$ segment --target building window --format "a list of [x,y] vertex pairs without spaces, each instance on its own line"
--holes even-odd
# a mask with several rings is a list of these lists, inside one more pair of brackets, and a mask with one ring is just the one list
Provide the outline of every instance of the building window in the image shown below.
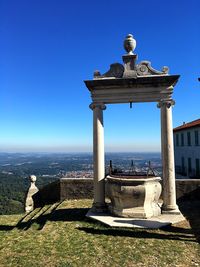
[[181,159],[181,163],[182,175],[185,175],[185,160],[183,156]]
[[198,131],[193,132],[195,133],[195,146],[198,146],[199,144],[199,135]]
[[188,146],[191,146],[191,136],[190,132],[187,132],[187,142]]
[[196,159],[196,177],[198,177],[199,179],[200,175],[200,160],[198,159]]
[[176,146],[179,146],[179,134],[176,134]]
[[181,133],[181,146],[184,146],[184,135],[185,134]]
[[188,174],[190,175],[192,171],[192,169],[191,158],[188,158]]

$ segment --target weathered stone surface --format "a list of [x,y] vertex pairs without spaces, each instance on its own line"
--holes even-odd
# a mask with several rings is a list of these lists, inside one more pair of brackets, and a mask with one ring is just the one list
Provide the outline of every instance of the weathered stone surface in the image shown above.
[[161,186],[160,182],[161,178],[157,177],[145,178],[147,177],[139,178],[119,178],[107,176],[107,194],[111,201],[110,210],[112,214],[123,217],[140,218],[150,218],[153,216],[159,216],[161,213],[161,209],[158,202],[161,192]]
[[183,198],[194,199],[200,199],[200,179],[176,179],[176,191],[177,199]]
[[152,68],[151,66],[151,62],[147,61],[143,61],[139,63],[136,67],[136,72],[138,76],[156,75],[164,75],[168,74],[169,68],[165,66],[162,69],[162,71],[158,71]]
[[122,64],[118,63],[114,63],[110,65],[110,70],[105,73],[101,75],[99,71],[95,71],[94,74],[94,79],[104,78],[113,77],[118,78],[122,78],[124,71],[124,66]]
[[144,76],[137,77],[137,79],[133,78],[113,79],[98,79],[85,81],[86,86],[87,86],[91,93],[91,96],[93,103],[102,103],[106,104],[121,103],[127,103],[134,102],[132,103],[141,102],[158,102],[164,99],[167,100],[172,100],[173,88],[178,81],[179,75],[170,75],[168,76],[150,76],[142,77]]
[[93,196],[93,179],[91,178],[61,178],[54,182],[48,184],[42,188],[35,194],[33,195],[34,207],[39,207],[43,206],[47,204],[51,204],[62,201],[66,199],[77,199],[92,198]]
[[53,182],[52,182],[48,184],[43,187],[33,196],[34,204],[35,207],[39,207],[44,205],[49,204],[55,203],[60,201],[60,180],[58,180]]
[[94,104],[94,103],[90,105],[90,107],[93,111],[93,159],[94,181],[94,195],[93,210],[101,212],[105,209],[105,164],[104,145],[104,129],[103,116],[103,112],[106,108],[107,107],[103,104],[99,103],[100,104]]
[[161,214],[160,216],[154,217],[148,219],[134,218],[125,218],[114,216],[107,212],[108,213],[101,213],[103,214],[93,212],[92,210],[89,210],[86,216],[89,218],[100,222],[111,227],[136,228],[137,228],[158,229],[168,225],[174,224],[185,220],[184,216],[181,214],[177,215]]
[[92,198],[93,196],[93,179],[91,178],[61,178],[60,181],[60,199],[61,201],[65,199],[77,199]]
[[168,75],[169,69],[168,67],[164,66],[161,71],[155,70],[155,69],[151,67],[151,62],[147,61],[142,61],[138,64],[136,64],[137,56],[133,52],[136,46],[136,40],[134,39],[132,34],[128,34],[124,41],[124,47],[127,53],[127,54],[122,57],[123,58],[124,66],[119,63],[117,63],[111,64],[110,69],[109,71],[102,75],[101,75],[99,71],[95,71],[94,74],[94,79],[103,79],[107,77],[108,78],[135,78],[135,79],[139,76],[148,76],[157,75],[155,76],[164,75]]
[[[67,199],[93,198],[93,178],[63,178],[51,183],[50,183],[42,188],[32,196],[31,204],[34,201],[33,207],[42,206],[46,204],[49,204],[61,201]],[[176,189],[177,199],[184,197],[191,199],[200,199],[200,179],[176,179]],[[106,191],[106,197],[108,197],[107,189]],[[162,193],[160,199],[162,201]],[[162,179],[161,182],[162,185]]]
[[162,173],[163,183],[163,199],[162,212],[169,213],[173,213],[177,214],[180,213],[179,209],[176,203],[176,195],[175,176],[174,153],[173,135],[172,118],[172,106],[174,105],[174,101],[173,100],[169,101],[163,100],[158,104],[158,108],[159,106],[161,110],[161,141],[162,161],[162,165],[163,169]]
[[133,52],[136,47],[136,40],[134,39],[132,34],[128,34],[125,39],[124,42],[124,48],[126,51],[128,55],[133,55]]

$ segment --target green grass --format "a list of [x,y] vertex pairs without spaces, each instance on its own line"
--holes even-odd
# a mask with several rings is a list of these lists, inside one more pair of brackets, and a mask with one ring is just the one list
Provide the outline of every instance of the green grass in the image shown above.
[[41,209],[37,209],[24,218],[25,215],[12,215],[0,216],[0,266],[28,267],[41,266],[51,267],[92,266],[146,266],[155,267],[170,266],[179,267],[200,266],[199,232],[200,218],[200,206],[199,202],[192,205],[184,202],[181,207],[185,213],[187,220],[178,224],[158,230],[132,229],[127,229],[110,228],[99,223],[91,221],[84,216],[91,204],[91,200],[73,200],[46,206]]

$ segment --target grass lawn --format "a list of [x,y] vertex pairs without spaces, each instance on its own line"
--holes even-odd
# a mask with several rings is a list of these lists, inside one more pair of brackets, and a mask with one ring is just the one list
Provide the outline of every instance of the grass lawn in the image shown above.
[[193,202],[184,202],[180,203],[180,207],[187,220],[178,224],[158,230],[110,228],[99,223],[87,219],[85,215],[92,202],[91,200],[69,200],[61,203],[46,206],[40,209],[38,208],[27,216],[23,215],[14,215],[0,216],[0,266],[26,267],[43,266],[47,267],[94,266],[134,266],[163,267],[161,266],[179,267],[200,266],[200,205],[200,201]]

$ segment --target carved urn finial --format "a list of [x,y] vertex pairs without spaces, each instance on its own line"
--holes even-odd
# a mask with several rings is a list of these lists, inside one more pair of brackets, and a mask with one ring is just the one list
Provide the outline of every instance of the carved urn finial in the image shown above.
[[124,42],[124,47],[127,52],[128,55],[133,55],[133,52],[136,47],[136,40],[134,39],[132,34],[128,34],[125,39]]

